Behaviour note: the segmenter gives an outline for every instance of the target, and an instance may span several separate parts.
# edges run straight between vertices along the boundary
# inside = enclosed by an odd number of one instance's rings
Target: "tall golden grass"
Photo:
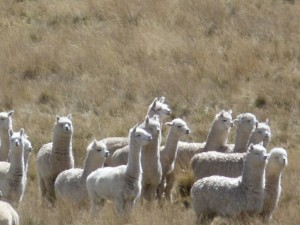
[[[273,136],[270,147],[279,146],[288,149],[289,163],[282,180],[283,190],[279,205],[274,214],[273,224],[300,224],[299,154],[300,140],[299,112],[300,106],[300,25],[300,5],[299,1],[267,0],[263,1],[229,0],[212,1],[206,0],[150,0],[146,1],[130,0],[71,0],[57,1],[35,0],[0,0],[0,110],[5,111],[14,109],[13,126],[16,131],[23,126],[34,146],[34,153],[30,160],[29,177],[24,200],[18,210],[23,225],[91,224],[110,224],[122,223],[113,215],[113,208],[109,203],[99,214],[99,219],[90,220],[88,211],[72,207],[42,207],[35,167],[35,156],[42,144],[51,141],[55,116],[72,113],[74,126],[73,148],[77,167],[82,167],[87,144],[95,138],[100,139],[110,136],[125,136],[133,125],[142,121],[151,102],[157,96],[165,96],[173,111],[172,118],[179,117],[185,119],[193,132],[185,141],[204,141],[215,114],[222,109],[232,109],[234,116],[244,112],[253,112],[261,122],[269,118]],[[130,224],[194,224],[195,216],[191,209],[186,209],[180,204],[167,204],[162,208],[155,205],[150,209],[138,203],[133,212]],[[258,219],[247,221],[233,220],[227,224],[260,224]],[[234,142],[234,129],[232,129],[229,142]],[[167,132],[164,127],[163,137]]]

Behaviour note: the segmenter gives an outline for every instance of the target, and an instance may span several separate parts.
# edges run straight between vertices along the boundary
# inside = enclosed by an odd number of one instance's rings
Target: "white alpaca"
[[[11,130],[9,130],[10,146],[10,158],[11,162],[0,162],[0,189],[3,195],[3,200],[9,202],[15,208],[17,208],[19,203],[22,199],[24,193],[26,181],[24,178],[25,174],[24,157],[24,130],[23,128],[18,132],[14,132]]]
[[[232,110],[227,111],[223,110],[216,114],[214,120],[210,129],[207,137],[206,142],[200,143],[178,142],[178,148],[177,163],[183,168],[189,167],[190,161],[192,157],[196,154],[200,152],[209,151],[214,151],[212,150],[223,152],[227,151],[227,146],[226,146],[229,134],[232,126],[233,126],[232,115]]]
[[[166,140],[165,146],[161,148],[160,157],[162,169],[162,177],[161,181],[157,190],[157,195],[158,199],[161,199],[163,194],[164,193],[167,200],[171,200],[171,191],[173,186],[174,180],[174,172],[176,157],[177,157],[178,143],[181,136],[189,134],[190,130],[185,121],[179,118],[177,118],[168,123],[167,121],[166,125],[170,126],[168,134]]]
[[[7,161],[8,157],[10,143],[9,142],[9,132],[8,134],[9,129],[12,129],[12,116],[14,112],[13,109],[12,111],[6,112],[0,112],[0,136],[1,140],[0,153],[0,161]]]
[[[281,176],[283,171],[288,164],[288,162],[287,153],[285,149],[281,148],[273,148],[270,152],[270,154],[266,168],[266,175],[265,193],[263,209],[261,214],[266,222],[272,218],[273,211],[275,210],[276,206],[277,207],[281,192]]]
[[[258,122],[255,116],[251,113],[245,113],[237,116],[237,117],[234,121],[233,119],[234,126],[238,127],[237,128],[236,132],[234,148],[233,147],[233,152],[237,152],[239,153],[246,152],[247,150],[249,139],[252,131],[258,126]]]
[[[164,118],[171,115],[171,110],[169,105],[165,103],[165,97],[163,96],[159,98],[157,96],[149,106],[148,109],[147,114],[151,119],[154,115],[158,115],[160,123],[161,123]],[[115,151],[124,147],[128,145],[129,143],[128,137],[109,137],[102,140],[106,142],[106,143],[109,153],[110,151],[110,155],[108,158],[105,162],[105,165],[109,166],[113,166],[112,157]],[[126,159],[127,162],[127,157]]]
[[[86,180],[88,175],[95,170],[99,168],[103,167],[105,159],[108,157],[109,153],[104,142],[95,140],[87,146],[87,155],[85,160],[83,169],[79,168],[73,168],[65,170],[58,175],[55,181],[55,192],[57,199],[62,199],[63,201],[76,204],[78,206],[84,205],[84,203],[88,201],[88,195],[86,187]]]
[[[41,147],[37,155],[36,164],[39,180],[42,197],[46,197],[51,203],[55,200],[55,196],[54,183],[56,178],[59,173],[63,171],[74,167],[74,161],[72,149],[72,140],[73,128],[71,118],[71,114],[66,117],[57,116],[53,134],[53,142],[45,144]]]
[[[267,159],[266,149],[261,144],[254,145],[250,144],[246,158],[243,171],[242,176],[235,178],[230,178],[222,176],[213,176],[202,178],[195,182],[191,189],[192,205],[193,209],[197,216],[199,222],[206,217],[223,216],[229,216],[234,217],[239,215],[244,212],[251,214],[254,213],[259,213],[262,211],[264,195],[264,184],[265,170]]]
[[[237,177],[241,175],[245,158],[247,153],[222,153],[214,151],[208,151],[210,152],[199,153],[193,156],[191,160],[191,164],[194,175],[195,180],[205,177],[213,175],[218,175],[230,177]],[[264,123],[259,123],[257,127],[252,132],[249,140],[249,144],[256,144],[263,143],[263,145],[266,149],[271,137],[271,133],[270,128],[267,124],[263,122]],[[246,128],[249,126],[247,121],[246,123],[239,123],[240,128],[242,128],[242,124],[246,124]],[[237,136],[237,138],[241,138],[243,136]],[[240,141],[235,141],[240,143]]]
[[[156,196],[156,191],[162,177],[162,169],[160,159],[160,154],[161,132],[161,127],[158,115],[157,117],[155,114],[152,118],[146,117],[145,122],[140,126],[152,135],[152,140],[146,145],[142,146],[141,159],[141,164],[143,173],[142,180],[142,191],[141,196],[146,200],[151,202],[155,200]]]
[[[117,215],[123,215],[128,216],[140,195],[141,191],[142,170],[141,167],[141,149],[142,145],[148,144],[152,138],[150,134],[143,129],[136,126],[129,131],[129,146],[130,150],[128,164],[116,167],[108,167],[100,168],[90,174],[87,178],[86,184],[88,193],[91,203],[91,212],[94,216],[97,212],[97,207],[104,204],[105,200],[112,200],[115,204]]]
[[[0,224],[3,225],[19,225],[19,218],[18,214],[14,208],[8,203],[4,201],[0,200]],[[2,198],[2,193],[0,190],[0,194]]]
[[[271,139],[271,130],[269,124],[269,120],[267,119],[265,120],[267,121],[258,123],[258,124],[254,131],[252,131],[252,132],[249,139],[249,144],[251,143],[256,144],[262,142],[265,148],[267,147]]]

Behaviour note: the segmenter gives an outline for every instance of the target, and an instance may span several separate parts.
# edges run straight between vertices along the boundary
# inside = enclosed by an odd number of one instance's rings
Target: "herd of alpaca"
[[[83,168],[74,168],[74,160],[72,146],[73,127],[71,114],[65,117],[56,115],[56,120],[54,125],[52,142],[42,145],[38,152],[36,159],[36,169],[39,181],[39,187],[43,201],[53,204],[59,201],[79,207],[89,207],[91,215],[95,216],[108,200],[114,203],[116,215],[128,217],[139,198],[151,204],[156,201],[160,203],[167,201],[172,202],[172,189],[176,181],[176,175],[175,164],[183,169],[189,168],[194,173],[194,182],[190,192],[192,208],[196,215],[198,224],[212,220],[215,216],[228,217],[235,217],[245,213],[249,215],[259,215],[263,221],[269,221],[278,203],[281,192],[281,179],[282,173],[288,163],[287,154],[285,149],[278,147],[272,149],[267,153],[267,148],[271,138],[271,131],[268,120],[260,123],[252,113],[243,113],[233,119],[231,110],[227,111],[223,110],[216,114],[208,133],[206,141],[202,142],[183,142],[179,140],[190,133],[190,129],[184,119],[176,118],[164,124],[170,128],[162,146],[162,132],[163,120],[171,114],[171,110],[164,97],[154,99],[148,108],[145,119],[140,125],[136,125],[129,130],[128,137],[109,137],[99,140],[93,140],[87,147]],[[14,111],[0,112],[0,136],[1,140],[0,153],[0,224],[19,224],[18,205],[22,200],[26,187],[28,163],[32,148],[31,142],[22,127],[17,133],[13,131],[12,116]],[[236,127],[235,144],[227,143],[232,127]]]

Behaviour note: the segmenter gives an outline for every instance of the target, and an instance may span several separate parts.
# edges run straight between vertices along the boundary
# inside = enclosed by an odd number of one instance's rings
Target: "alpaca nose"
[[[256,129],[258,126],[258,121],[256,121],[255,123]]]
[[[109,156],[109,152],[105,152],[105,157],[108,157]]]
[[[230,124],[230,127],[234,127],[232,126],[234,125],[232,121]]]
[[[189,128],[187,131],[186,129],[186,134],[189,134],[190,132]]]
[[[15,145],[18,147],[19,146],[19,142],[17,141],[15,141]]]

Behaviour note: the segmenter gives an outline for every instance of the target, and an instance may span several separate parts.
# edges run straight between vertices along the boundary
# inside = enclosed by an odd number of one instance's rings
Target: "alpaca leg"
[[[171,191],[172,191],[173,186],[175,182],[175,175],[173,172],[169,174],[167,174],[166,179],[165,195],[165,196],[168,201],[172,201]]]
[[[44,180],[41,178],[39,178],[40,189],[42,197],[45,197],[47,192],[46,186]]]
[[[158,184],[157,192],[157,196],[158,200],[161,200],[163,196],[163,194],[165,187],[165,176],[163,176],[159,185]]]
[[[47,198],[50,202],[54,203],[55,199],[55,193],[54,186],[55,178],[50,178],[43,180],[45,181],[45,185],[47,190],[46,198],[47,196]]]
[[[155,200],[156,196],[156,194],[157,186],[153,185],[149,185],[148,188],[147,192],[148,191],[147,195],[148,199],[149,202],[153,202]]]

